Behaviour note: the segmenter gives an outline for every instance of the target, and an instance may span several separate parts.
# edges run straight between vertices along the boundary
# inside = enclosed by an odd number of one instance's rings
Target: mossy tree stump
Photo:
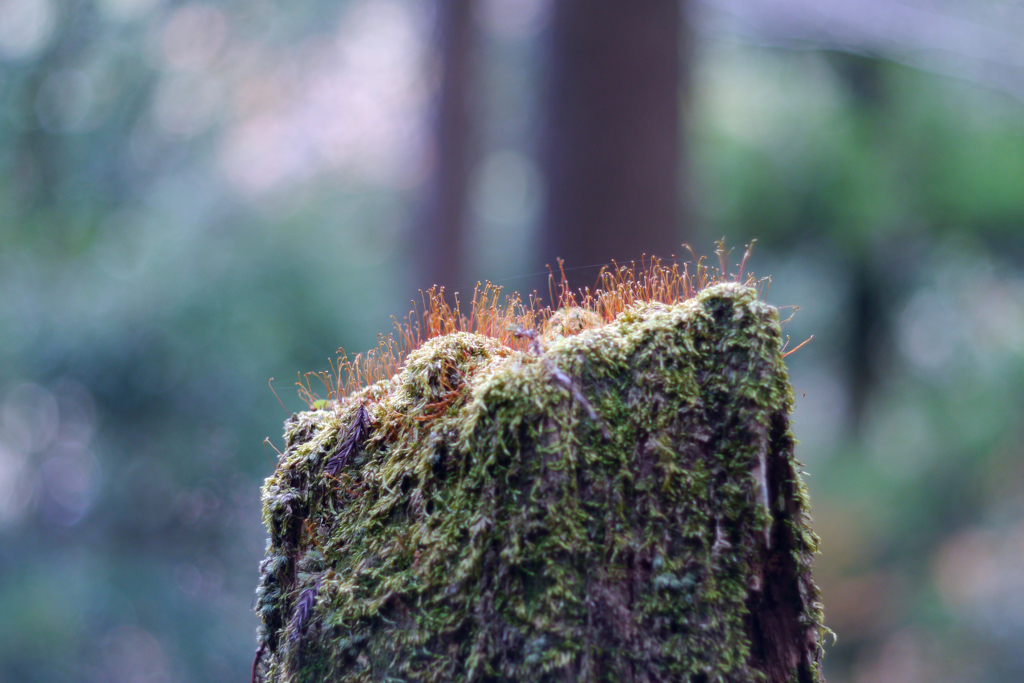
[[[363,681],[654,681],[808,683],[820,680],[822,613],[810,570],[816,546],[789,423],[792,395],[783,361],[778,313],[741,284],[713,285],[686,302],[634,304],[610,323],[564,337],[549,325],[540,353],[514,350],[489,337],[459,332],[431,339],[408,357],[401,374],[355,393],[333,409],[300,413],[286,422],[286,451],[263,489],[264,519],[271,535],[256,602],[261,620],[257,677],[280,682]]]

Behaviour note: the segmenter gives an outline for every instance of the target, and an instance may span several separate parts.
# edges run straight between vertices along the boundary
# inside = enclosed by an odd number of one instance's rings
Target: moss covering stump
[[[810,569],[816,548],[789,422],[793,397],[783,361],[779,315],[747,286],[720,282],[681,303],[635,303],[604,325],[580,324],[578,333],[564,336],[564,324],[539,330],[532,350],[515,350],[488,336],[459,332],[431,339],[409,355],[400,374],[353,393],[328,409],[299,413],[286,421],[286,449],[263,489],[263,516],[271,535],[257,593],[260,643],[254,677],[281,682],[615,681],[820,682],[822,611]]]

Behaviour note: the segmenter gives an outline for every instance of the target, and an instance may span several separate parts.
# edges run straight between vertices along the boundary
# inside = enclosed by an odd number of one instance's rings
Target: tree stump
[[[564,336],[573,310],[556,314],[530,350],[514,350],[487,336],[459,332],[434,338],[409,355],[400,374],[352,394],[332,409],[299,413],[286,421],[286,449],[263,489],[264,520],[271,535],[256,598],[261,625],[254,678],[288,683],[411,681],[819,682],[823,614],[810,568],[816,547],[789,421],[793,398],[783,360],[779,315],[747,286],[720,282],[679,303],[636,302],[608,323]]]

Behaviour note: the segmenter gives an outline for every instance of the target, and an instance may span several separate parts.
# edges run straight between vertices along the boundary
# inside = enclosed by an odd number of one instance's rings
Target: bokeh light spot
[[[0,440],[0,530],[13,525],[21,519],[33,495],[34,487],[29,480],[29,474],[26,467],[26,455],[17,450],[9,447]]]
[[[220,84],[213,78],[183,75],[170,77],[162,80],[155,94],[153,106],[155,120],[162,130],[175,137],[186,139],[194,137],[208,129],[215,119],[222,99]]]
[[[151,633],[139,627],[126,625],[115,628],[106,637],[103,644],[103,658],[109,681],[120,683],[164,683],[173,680],[167,661],[167,657],[161,644]]]
[[[251,81],[243,97],[234,100],[237,119],[226,125],[219,156],[226,177],[240,190],[248,194],[260,194],[331,171],[382,187],[404,188],[421,175],[420,153],[423,134],[422,114],[429,90],[422,76],[422,56],[425,48],[423,19],[409,5],[383,0],[355,3],[344,15],[334,41],[311,38],[280,58],[265,80]],[[290,88],[296,95],[286,99],[278,93]],[[291,82],[282,84],[281,74],[290,74]],[[242,101],[254,106],[240,108]]]
[[[0,406],[0,421],[4,441],[10,446],[24,453],[32,453],[42,450],[52,442],[57,433],[59,421],[59,411],[57,402],[51,392],[34,383],[23,383],[9,390]]]
[[[900,319],[899,338],[900,349],[908,360],[921,370],[932,372],[948,369],[961,341],[962,322],[948,299],[937,292],[925,290],[917,292],[906,307]]]
[[[83,446],[71,444],[60,448],[44,462],[40,471],[43,487],[46,493],[43,512],[50,521],[65,526],[71,526],[80,522],[92,506],[98,486],[99,462],[93,453]]]
[[[11,59],[23,59],[31,57],[42,51],[49,42],[57,25],[58,11],[56,4],[51,0],[0,0],[0,57]]]
[[[226,17],[220,10],[208,5],[197,3],[189,3],[175,10],[165,27],[161,43],[162,52],[167,64],[173,69],[184,70],[197,70],[207,67],[217,55],[225,40],[227,25]]]

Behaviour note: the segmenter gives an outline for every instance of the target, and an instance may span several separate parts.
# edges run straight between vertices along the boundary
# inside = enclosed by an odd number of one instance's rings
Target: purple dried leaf
[[[362,403],[357,409],[354,421],[347,431],[345,439],[340,444],[325,466],[325,472],[332,476],[336,476],[339,470],[346,465],[350,458],[365,441],[369,437],[371,429],[369,415]]]
[[[290,640],[291,644],[296,648],[296,653],[301,638],[305,630],[313,607],[316,601],[320,582],[317,583],[303,591],[298,599],[292,621]]]

